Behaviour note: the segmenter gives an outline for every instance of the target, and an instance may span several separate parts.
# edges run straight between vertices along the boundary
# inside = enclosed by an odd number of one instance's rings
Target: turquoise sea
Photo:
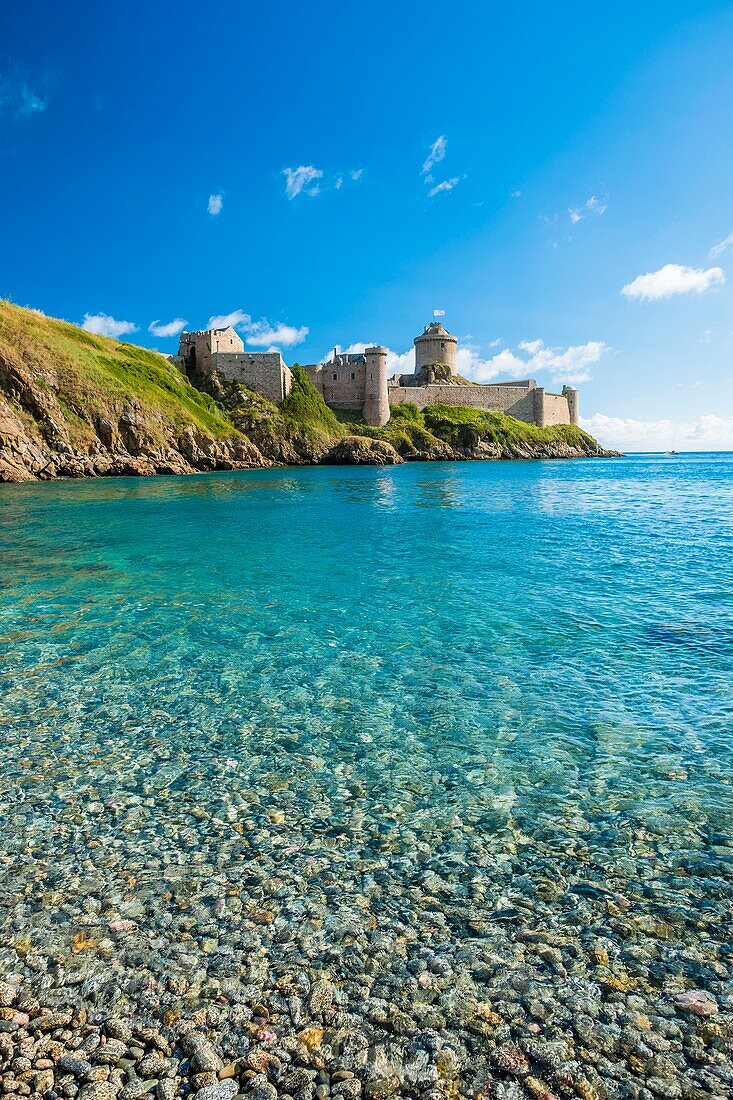
[[[489,1031],[521,1048],[535,1078],[564,1096],[557,1075],[585,1082],[581,1096],[726,1096],[733,1079],[716,1026],[730,1020],[733,709],[733,454],[697,454],[600,460],[406,465],[394,468],[319,468],[0,486],[0,722],[4,731],[0,775],[0,970],[20,975],[52,1002],[74,995],[100,1010],[186,1013],[214,1004],[222,1027],[236,1030],[253,1000],[270,1004],[270,1043],[298,1026],[277,990],[302,974],[331,984],[342,1028],[361,1027],[366,1059],[383,1058],[409,1097],[454,1075],[463,1083],[493,1073],[526,1095],[523,1075],[498,1063]],[[707,1020],[675,1007],[675,997],[691,989],[714,997],[719,1011]],[[557,1066],[543,1059],[531,1044],[552,1045]]]

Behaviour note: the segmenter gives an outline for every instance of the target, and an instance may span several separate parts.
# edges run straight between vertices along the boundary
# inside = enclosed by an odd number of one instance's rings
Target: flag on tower
[[[433,313],[434,317],[440,317],[445,316],[445,310],[443,309],[434,309]]]

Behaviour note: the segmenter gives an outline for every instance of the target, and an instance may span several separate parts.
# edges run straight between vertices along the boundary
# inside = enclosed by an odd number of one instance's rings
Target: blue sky
[[[0,202],[4,217],[0,296],[167,352],[176,350],[175,323],[203,328],[211,317],[235,314],[252,347],[280,346],[287,362],[320,360],[332,346],[379,340],[401,357],[438,307],[462,342],[461,370],[479,380],[533,376],[550,389],[576,380],[587,425],[606,441],[630,448],[703,449],[733,445],[733,3],[670,0],[592,5],[585,3],[371,3],[146,3],[61,5],[42,1],[0,10]]]

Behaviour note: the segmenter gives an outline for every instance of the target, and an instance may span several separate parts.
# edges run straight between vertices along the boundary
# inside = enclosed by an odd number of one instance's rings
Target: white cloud
[[[630,418],[611,417],[601,414],[596,414],[588,418],[581,418],[581,426],[604,445],[615,449],[637,451],[662,451],[673,450],[688,451],[733,450],[733,419],[709,415],[690,421],[674,421],[667,419],[647,421]]]
[[[429,154],[423,164],[421,171],[422,174],[428,175],[436,164],[443,160],[446,152],[447,145],[447,141],[444,135],[440,135],[435,141],[430,148]]]
[[[220,329],[232,326],[246,334],[247,343],[257,346],[268,346],[269,351],[274,344],[280,347],[291,347],[303,342],[309,334],[309,329],[305,326],[296,327],[283,324],[274,325],[265,318],[255,322],[250,315],[241,310],[237,310],[225,315],[216,315],[209,318],[207,329]]]
[[[317,181],[323,178],[323,171],[311,166],[300,166],[296,168],[283,168],[283,174],[286,178],[286,196],[291,200],[304,192],[312,197],[320,192],[320,187]]]
[[[607,202],[604,200],[599,200],[594,194],[584,203],[579,206],[569,208],[568,213],[572,223],[576,224],[584,218],[590,215],[601,216],[607,211]]]
[[[466,178],[465,174],[464,176],[458,176],[441,182],[430,189],[429,194],[429,198],[432,198],[441,193],[450,191]]]
[[[210,215],[216,216],[221,212],[223,205],[223,195],[220,193],[212,193],[209,197],[207,206],[207,210]]]
[[[343,184],[343,178],[342,176],[338,176],[335,182],[334,186],[336,190],[340,190]]]
[[[470,345],[460,345],[457,352],[457,365],[458,373],[477,382],[488,382],[501,377],[515,379],[531,377],[541,373],[548,373],[553,381],[571,383],[587,381],[590,376],[590,368],[611,349],[602,341],[590,341],[582,345],[572,345],[563,349],[546,347],[542,339],[519,342],[518,353],[506,348],[489,358],[482,357],[477,349]]]
[[[714,259],[721,255],[725,250],[733,244],[733,232],[710,249],[709,256],[710,259]]]
[[[511,192],[511,197],[515,198],[519,198],[522,194],[521,190],[515,190]]]
[[[725,274],[719,266],[705,270],[677,264],[667,264],[659,270],[641,275],[622,288],[620,293],[630,299],[651,301],[665,299],[674,295],[690,293],[702,294],[714,286],[722,285],[725,281]]]
[[[138,328],[134,323],[127,321],[118,321],[112,316],[100,313],[94,315],[86,313],[81,327],[86,331],[98,335],[113,337],[118,337],[136,332]]]
[[[360,180],[364,172],[364,168],[359,168],[351,172],[351,180],[355,182]]]
[[[704,330],[700,338],[700,343],[710,343],[712,334],[712,330]]]
[[[292,347],[303,342],[309,334],[309,329],[305,326],[296,327],[283,324],[273,326],[268,322],[263,320],[255,323],[246,328],[248,343],[256,346],[271,345],[278,347]]]
[[[522,350],[527,352],[531,355],[534,355],[542,349],[544,345],[542,339],[538,339],[531,341],[520,341],[518,346]]]
[[[161,338],[167,338],[174,337],[185,329],[187,322],[184,318],[176,318],[170,322],[161,324],[159,320],[152,321],[148,327],[148,331],[155,336]]]
[[[231,326],[235,328],[247,325],[251,323],[251,316],[240,310],[236,310],[226,315],[215,315],[209,318],[207,325],[207,329],[222,329]]]

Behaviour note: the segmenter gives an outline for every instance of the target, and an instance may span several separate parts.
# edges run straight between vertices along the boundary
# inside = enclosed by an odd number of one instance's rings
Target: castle
[[[338,410],[359,412],[367,423],[382,426],[390,419],[390,407],[409,402],[421,408],[439,404],[501,412],[518,419],[541,427],[558,424],[579,424],[578,390],[564,385],[560,394],[548,392],[533,379],[484,384],[470,382],[460,377],[456,370],[458,341],[440,322],[432,322],[414,339],[415,373],[388,377],[388,349],[378,345],[366,347],[363,352],[341,354],[336,347],[327,362],[306,365],[304,369],[328,406]],[[290,392],[293,374],[278,351],[249,352],[235,329],[230,327],[181,333],[178,357],[187,374],[217,372],[223,379],[238,382],[278,403]]]

